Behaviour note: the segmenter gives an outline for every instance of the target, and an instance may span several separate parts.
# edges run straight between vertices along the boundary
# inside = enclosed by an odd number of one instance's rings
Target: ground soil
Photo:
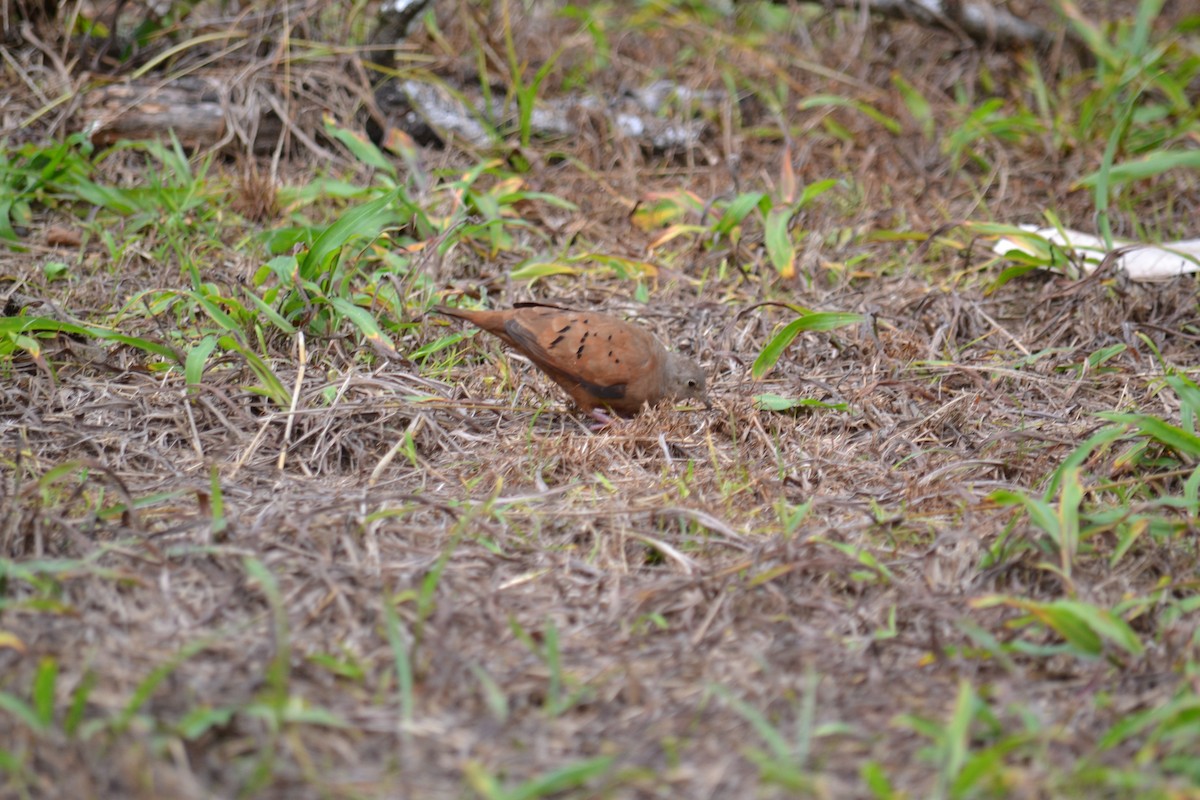
[[[1088,228],[1093,198],[1071,182],[1094,167],[1095,150],[984,143],[991,170],[950,165],[941,143],[953,128],[952,99],[998,93],[1034,58],[1055,80],[1081,68],[1069,55],[997,51],[911,24],[843,14],[814,16],[804,29],[751,48],[728,47],[728,64],[695,65],[684,53],[705,48],[696,23],[621,34],[590,91],[603,95],[665,75],[693,88],[722,88],[721,69],[791,87],[782,111],[748,92],[692,153],[653,153],[589,129],[562,161],[536,143],[526,185],[576,203],[577,213],[537,206],[511,252],[458,250],[422,263],[427,287],[445,297],[486,287],[495,306],[532,298],[622,313],[695,356],[707,367],[715,409],[661,408],[596,432],[534,368],[481,335],[451,364],[421,366],[403,356],[459,327],[421,314],[417,295],[394,358],[366,352],[350,335],[310,342],[293,425],[247,389],[254,376],[233,357],[212,366],[196,398],[133,349],[48,339],[44,363],[18,358],[0,381],[0,555],[17,565],[67,559],[50,592],[6,569],[0,627],[22,645],[0,648],[0,689],[25,696],[41,658],[58,660],[60,697],[94,679],[85,718],[118,719],[148,675],[168,670],[127,722],[88,736],[40,735],[9,724],[6,750],[22,753],[29,796],[215,797],[243,792],[268,753],[268,778],[252,794],[264,797],[461,797],[493,776],[511,785],[593,756],[613,755],[615,767],[588,785],[620,797],[866,796],[860,770],[872,761],[909,797],[934,796],[938,769],[906,718],[947,721],[963,684],[976,688],[1008,732],[1036,714],[1037,755],[1005,772],[1008,796],[1043,797],[1123,714],[1151,706],[1176,686],[1179,639],[1159,629],[1145,658],[979,657],[983,637],[1051,645],[1055,637],[1010,626],[1018,611],[979,602],[996,595],[1048,600],[1070,594],[1107,608],[1193,566],[1150,541],[1111,570],[1103,557],[1083,562],[1068,582],[1040,564],[1055,555],[1029,520],[987,499],[997,489],[1040,491],[1048,474],[1103,422],[1095,414],[1139,407],[1172,413],[1153,378],[1162,364],[1195,362],[1194,281],[1138,286],[1110,272],[1083,281],[1035,271],[988,291],[1005,266],[954,223],[969,219],[1035,223],[1052,206],[1068,225]],[[652,249],[656,233],[631,225],[631,211],[649,193],[686,189],[706,201],[781,183],[780,114],[789,121],[792,162],[800,186],[831,177],[846,181],[799,215],[798,277],[780,280],[755,238]],[[187,287],[187,276],[131,252],[113,257],[94,236],[68,281],[48,282],[45,261],[76,256],[44,243],[51,225],[79,226],[82,208],[40,205],[24,250],[0,254],[0,272],[79,319],[104,323],[142,288]],[[647,305],[634,300],[634,284],[600,272],[514,283],[507,272],[534,251],[599,252],[656,263]],[[764,380],[752,380],[749,365],[780,325],[796,315],[777,301],[866,315],[862,325],[800,336]],[[841,136],[796,101],[817,93],[854,94],[905,125],[890,135],[862,114],[835,113]],[[755,714],[788,738],[801,779],[773,782],[759,755],[771,752]],[[266,259],[248,245],[212,264],[205,280],[236,287]],[[925,137],[892,87],[898,73],[933,102],[937,128]],[[384,607],[395,607],[400,640],[411,646],[412,708],[403,702]],[[537,62],[566,21],[532,16],[516,41]],[[752,398],[766,392],[836,405],[784,413],[758,410]],[[279,174],[296,183],[327,167],[297,144]],[[275,371],[290,389],[301,371],[292,341],[272,342]],[[193,737],[180,732],[188,715],[207,708],[241,710]],[[423,150],[430,168],[470,166],[477,152]],[[445,76],[477,67],[419,38]],[[276,730],[261,710],[282,693],[294,721]],[[468,24],[439,13],[447,40],[468,47]],[[1083,366],[1088,355],[1116,343],[1128,348],[1097,370]],[[886,232],[943,233],[920,251]],[[307,708],[334,714],[339,724],[303,724]],[[214,175],[239,175],[238,161],[220,157]],[[1117,234],[1138,234],[1137,219],[1117,216]],[[46,476],[59,465],[74,465],[65,483]],[[158,321],[126,323],[148,336]],[[130,179],[114,158],[111,179]],[[122,513],[97,512],[138,499]]]

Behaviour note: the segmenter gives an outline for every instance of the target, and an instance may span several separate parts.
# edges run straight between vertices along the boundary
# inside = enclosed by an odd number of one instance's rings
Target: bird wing
[[[599,402],[625,399],[628,385],[653,368],[657,344],[647,332],[621,320],[594,312],[582,312],[550,307],[521,308],[506,321],[505,330],[521,351],[569,392],[574,385]]]

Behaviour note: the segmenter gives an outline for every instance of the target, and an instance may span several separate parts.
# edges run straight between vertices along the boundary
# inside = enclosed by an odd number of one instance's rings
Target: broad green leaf
[[[961,770],[969,751],[971,736],[970,730],[979,702],[969,681],[960,678],[957,696],[950,719],[941,738],[945,745],[941,767],[944,775],[957,776]]]
[[[402,625],[391,600],[386,595],[383,599],[383,611],[385,634],[392,653],[397,675],[397,685],[401,721],[407,723],[412,722],[414,711],[414,697],[413,693],[414,681],[411,657],[413,644],[409,632],[402,629]]]
[[[4,712],[22,722],[33,731],[43,731],[44,727],[40,717],[33,707],[11,694],[0,691],[0,712]]]
[[[282,721],[295,724],[318,725],[337,728],[344,728],[348,725],[339,715],[325,708],[310,705],[300,696],[291,696],[285,704],[280,717]]]
[[[1185,151],[1158,151],[1136,160],[1115,164],[1108,170],[1106,176],[1109,183],[1125,182],[1153,177],[1173,169],[1200,170],[1200,150],[1187,150]],[[1091,188],[1098,186],[1105,176],[1103,169],[1083,177],[1076,185]]]
[[[1089,367],[1098,367],[1114,357],[1124,352],[1128,349],[1128,345],[1123,343],[1119,343],[1100,349],[1088,356],[1087,361]]]
[[[1022,505],[1036,526],[1048,534],[1057,541],[1059,537],[1058,532],[1058,519],[1054,509],[1049,502],[1031,497],[1022,492],[1010,490],[997,490],[988,495],[989,500],[1003,506]]]
[[[268,397],[281,409],[287,409],[290,404],[290,394],[288,390],[260,356],[247,348],[231,336],[222,336],[217,343],[223,348],[240,354],[259,380],[262,386],[251,388]]]
[[[259,312],[280,330],[287,335],[291,335],[295,333],[297,329],[293,324],[279,314],[274,307],[247,289],[244,293],[246,298],[257,308]]]
[[[580,260],[592,261],[598,265],[611,269],[623,281],[658,276],[658,266],[646,261],[622,257],[605,253],[589,252],[580,257]]]
[[[300,260],[299,269],[301,276],[308,280],[314,280],[329,258],[356,237],[376,238],[386,224],[398,218],[398,211],[392,206],[403,198],[403,190],[398,188],[371,201],[348,210],[317,236],[310,249]]]
[[[843,403],[830,403],[810,398],[791,398],[769,393],[753,396],[754,407],[759,410],[770,411],[784,411],[796,408],[803,408],[826,409],[840,411],[847,411],[850,405]]]
[[[804,188],[796,205],[797,208],[802,208],[808,205],[812,200],[836,186],[840,182],[836,179],[825,179],[808,185]]]
[[[331,117],[326,115],[323,120],[326,133],[347,147],[353,156],[361,162],[384,172],[393,179],[397,178],[396,167],[380,150],[376,145],[367,139],[361,134],[337,126]]]
[[[713,233],[724,236],[728,235],[745,220],[747,216],[757,208],[768,196],[762,192],[749,192],[738,195],[729,203],[721,217],[712,228]]]
[[[786,208],[774,208],[768,213],[764,226],[765,244],[770,261],[782,278],[791,280],[795,275],[795,250],[790,237],[789,227],[792,216],[790,209]]]
[[[529,262],[509,272],[509,277],[514,280],[527,280],[531,281],[554,275],[580,275],[581,269],[569,265],[556,262]]]
[[[1109,420],[1134,426],[1143,434],[1170,448],[1179,454],[1195,458],[1200,456],[1200,436],[1182,429],[1152,415],[1102,413],[1098,415]]]
[[[1057,513],[1058,531],[1058,544],[1062,569],[1065,575],[1070,576],[1079,544],[1079,508],[1083,499],[1084,491],[1080,478],[1080,469],[1074,466],[1063,474],[1061,480],[1061,495]]]
[[[217,343],[217,337],[213,335],[207,335],[199,342],[189,349],[185,362],[185,382],[188,393],[194,395],[198,393],[199,387],[202,382],[203,372],[209,358]]]
[[[209,316],[225,331],[232,334],[240,334],[242,330],[238,322],[207,295],[196,292],[185,293],[202,307]]]
[[[117,342],[161,357],[179,364],[182,360],[172,348],[153,341],[120,333],[109,329],[92,326],[87,326],[40,317],[0,317],[0,333],[17,333],[31,331],[39,331],[67,333]]]
[[[752,376],[756,379],[760,379],[772,369],[786,349],[802,331],[825,331],[852,325],[861,324],[866,318],[859,314],[843,312],[813,312],[803,315],[789,323],[774,336],[763,349],[752,365]]]
[[[97,674],[89,669],[84,674],[72,695],[72,699],[63,722],[63,730],[69,735],[73,735],[79,727],[84,715],[90,695],[97,681]]]
[[[1089,628],[1105,639],[1115,644],[1134,656],[1140,655],[1144,648],[1139,638],[1125,620],[1106,609],[1075,600],[1062,599],[1055,601],[1053,605],[1070,613],[1087,624]]]
[[[350,320],[371,343],[390,352],[395,353],[395,346],[391,339],[382,330],[373,316],[365,309],[342,297],[332,297],[329,302],[336,310]]]
[[[1019,605],[1032,616],[1052,629],[1078,651],[1089,656],[1099,656],[1102,651],[1102,639],[1084,620],[1071,610],[1054,605],[1028,602]]]
[[[48,728],[53,724],[58,672],[58,662],[52,657],[46,656],[41,659],[33,682],[32,697],[35,710],[43,728]]]
[[[175,729],[184,739],[194,740],[205,734],[214,727],[223,727],[231,721],[237,709],[232,707],[225,707],[213,708],[201,707],[192,709],[176,724]]]
[[[1167,375],[1164,379],[1180,399],[1185,413],[1191,416],[1193,422],[1186,427],[1190,432],[1194,432],[1194,422],[1196,417],[1200,415],[1200,387],[1194,382],[1182,374],[1175,373]]]
[[[927,139],[933,137],[935,121],[931,105],[921,93],[898,72],[893,72],[891,79],[893,84],[899,92],[904,103],[910,115],[919,125],[922,133]]]
[[[464,331],[454,333],[441,337],[414,350],[409,353],[409,358],[414,361],[421,361],[436,353],[449,348],[464,340],[476,336],[473,332]]]

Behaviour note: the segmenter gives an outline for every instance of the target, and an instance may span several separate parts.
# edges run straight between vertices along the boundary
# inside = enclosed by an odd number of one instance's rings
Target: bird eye
[[[696,380],[692,379],[688,379],[687,384],[688,388],[696,388],[697,384]]]

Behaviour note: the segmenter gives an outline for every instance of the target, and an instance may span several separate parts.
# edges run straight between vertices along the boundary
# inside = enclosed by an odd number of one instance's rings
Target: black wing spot
[[[581,380],[577,384],[586,391],[590,396],[599,400],[616,400],[623,399],[626,395],[627,384],[617,384],[604,386]]]
[[[567,325],[557,331],[560,334],[564,334],[569,331],[570,331],[572,327],[571,324],[567,324]]]
[[[581,358],[584,352],[585,347],[581,344],[578,348],[576,352],[576,357],[577,359]]]
[[[548,345],[548,349],[552,348],[561,342],[565,338],[563,335],[559,335]]]
[[[609,351],[608,354],[609,357],[611,358],[613,355],[613,351]]]

